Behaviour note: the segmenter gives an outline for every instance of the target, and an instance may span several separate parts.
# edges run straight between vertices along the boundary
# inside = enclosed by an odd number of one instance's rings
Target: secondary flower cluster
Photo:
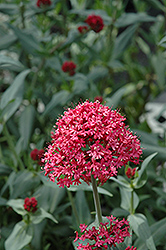
[[[142,153],[140,146],[140,142],[135,134],[134,135],[124,123],[125,119],[117,110],[112,110],[107,106],[102,105],[98,101],[94,102],[85,101],[84,103],[78,105],[73,109],[68,109],[60,119],[56,122],[56,129],[52,133],[52,142],[48,147],[43,160],[45,163],[44,169],[45,173],[49,177],[51,181],[55,181],[55,177],[57,177],[57,184],[61,187],[67,186],[68,187],[73,184],[79,185],[81,180],[85,181],[89,184],[91,181],[91,176],[92,174],[99,184],[103,184],[112,176],[117,175],[117,169],[126,165],[130,161],[136,164],[139,164],[139,158]]]
[[[51,3],[51,0],[37,0],[37,4],[36,2],[37,7],[45,6],[50,5],[51,5],[52,1]]]
[[[37,201],[35,197],[30,198],[26,197],[28,198],[25,198],[24,203],[24,209],[28,211],[29,212],[35,213],[33,212],[37,211]]]
[[[38,163],[41,167],[43,165],[42,160],[42,159],[44,156],[44,149],[41,149],[39,150],[35,148],[35,149],[31,151],[30,156],[34,161],[38,161]]]
[[[133,178],[135,176],[136,170],[137,168],[132,169],[131,167],[128,167],[127,171],[125,172],[127,173],[125,173],[128,178]]]
[[[73,76],[75,73],[76,64],[74,62],[70,61],[65,61],[62,66],[62,70],[65,72],[68,72],[70,76]]]
[[[103,29],[104,25],[103,19],[99,16],[94,14],[90,15],[86,18],[85,22],[90,26],[90,27],[94,32],[98,33]],[[88,29],[88,27],[84,25],[83,26],[79,26],[78,29],[79,32],[81,33],[85,33]]]
[[[79,242],[77,249],[80,250],[84,249],[89,250],[95,250],[105,248],[103,249],[108,249],[108,246],[116,246],[116,243],[119,244],[123,242],[125,237],[129,237],[130,236],[129,229],[129,222],[124,219],[120,221],[111,215],[112,216],[106,217],[109,221],[105,223],[100,223],[100,226],[97,228],[93,227],[88,229],[86,224],[80,224],[81,233],[83,233],[79,238],[78,233],[77,231],[76,234],[76,238],[74,241],[76,242],[78,239],[86,242],[86,240],[90,240],[90,244],[89,241],[86,245]]]
[[[90,15],[86,18],[85,22],[90,26],[93,31],[97,33],[101,31],[103,29],[104,25],[103,20],[100,16],[96,15],[92,15],[94,14]]]
[[[84,25],[83,26],[79,26],[78,29],[79,32],[81,33],[85,33],[88,29],[88,27]]]
[[[133,246],[131,247],[128,246],[125,250],[137,250],[137,248]]]

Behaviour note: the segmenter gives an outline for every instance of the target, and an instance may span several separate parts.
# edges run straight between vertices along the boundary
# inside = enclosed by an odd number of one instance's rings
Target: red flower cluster
[[[94,101],[99,101],[101,104],[103,101],[103,97],[101,96],[96,96],[94,99]]]
[[[37,7],[45,6],[50,5],[51,5],[52,1],[51,3],[51,0],[37,0],[37,4],[36,2]]]
[[[137,248],[133,246],[131,247],[128,246],[125,250],[137,250]]]
[[[85,245],[79,242],[79,247],[78,245],[77,249],[80,250],[84,249],[89,250],[108,249],[108,246],[116,246],[115,243],[119,244],[123,242],[125,237],[129,237],[130,236],[129,229],[129,223],[124,219],[120,221],[111,215],[112,216],[107,217],[108,221],[109,222],[104,223],[100,223],[100,226],[97,228],[93,227],[88,229],[86,225],[84,224],[80,224],[80,228],[82,233],[83,233],[79,238],[78,236],[78,232],[76,232],[76,238],[74,241],[75,243],[78,239],[83,241],[87,240],[91,240],[91,243],[88,243]]]
[[[51,181],[55,181],[55,177],[57,177],[57,182],[60,187],[64,187],[65,184],[68,187],[73,184],[77,185],[81,184],[80,179],[90,184],[91,180],[91,176],[92,174],[99,184],[103,184],[112,176],[117,175],[117,169],[126,165],[130,161],[136,164],[139,164],[139,158],[142,153],[140,146],[140,142],[137,137],[130,132],[129,128],[125,126],[124,122],[125,118],[116,110],[112,110],[108,107],[101,104],[98,101],[94,102],[85,101],[85,102],[76,106],[75,109],[68,109],[60,119],[56,122],[56,130],[52,132],[52,141],[47,150],[43,162],[45,162],[44,170],[46,176],[47,174]]]
[[[31,151],[30,156],[34,161],[38,161],[38,163],[40,166],[43,165],[42,161],[41,161],[44,156],[44,149],[41,149],[39,150],[35,148],[35,149]]]
[[[73,76],[75,73],[76,64],[74,62],[70,61],[65,61],[62,66],[62,70],[65,72],[68,72],[70,76]]]
[[[91,29],[97,33],[101,31],[103,29],[104,25],[103,20],[100,16],[96,15],[89,15],[85,21],[91,28]]]
[[[37,201],[35,197],[30,198],[26,197],[28,198],[25,198],[24,203],[24,209],[28,211],[29,212],[35,213],[33,212],[37,211]]]
[[[84,25],[82,26],[80,26],[77,28],[80,33],[85,33],[88,29],[88,27]]]
[[[133,178],[135,174],[137,168],[132,169],[131,167],[128,167],[127,171],[125,172],[127,173],[125,173],[128,178]]]

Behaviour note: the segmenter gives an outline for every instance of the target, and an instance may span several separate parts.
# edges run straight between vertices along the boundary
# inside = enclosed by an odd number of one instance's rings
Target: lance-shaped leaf
[[[19,99],[20,102],[17,103],[20,104],[22,100],[24,91],[24,82],[25,78],[30,71],[28,68],[27,70],[25,70],[16,76],[16,77],[13,82],[3,94],[1,99],[0,108],[2,109],[11,101],[16,98]]]
[[[146,175],[145,170],[147,167],[149,163],[157,154],[158,153],[155,153],[151,155],[146,158],[143,162],[139,171],[138,172],[138,177],[134,180],[133,184],[135,189],[137,189],[141,187],[145,184],[147,180],[147,176]]]
[[[24,222],[25,221],[20,221],[20,222],[16,224],[12,232],[5,242],[5,250],[20,250],[25,246],[30,243],[32,239],[33,233],[32,225],[29,225]]]
[[[147,249],[153,250],[157,250],[156,249],[151,233],[146,217],[142,214],[132,214],[128,216],[128,219],[131,227],[137,236],[138,237],[142,239],[145,242]]]

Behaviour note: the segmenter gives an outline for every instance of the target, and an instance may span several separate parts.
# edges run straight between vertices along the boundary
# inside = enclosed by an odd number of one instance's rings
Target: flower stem
[[[97,188],[97,184],[95,179],[93,175],[91,175],[91,179],[93,191],[93,194],[95,206],[96,212],[98,223],[99,225],[102,221],[102,217],[101,206],[98,192]]]

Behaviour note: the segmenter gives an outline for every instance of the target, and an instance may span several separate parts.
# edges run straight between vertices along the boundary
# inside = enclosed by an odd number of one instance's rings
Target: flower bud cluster
[[[37,201],[35,197],[27,198],[29,197],[25,198],[24,203],[24,209],[28,211],[28,212],[32,212],[33,213],[37,211]]]

